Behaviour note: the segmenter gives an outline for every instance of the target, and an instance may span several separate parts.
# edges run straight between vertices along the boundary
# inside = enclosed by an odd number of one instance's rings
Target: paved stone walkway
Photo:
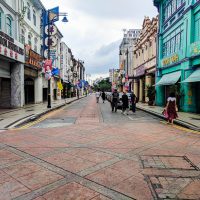
[[[110,112],[108,105],[96,104],[94,96],[80,102],[75,103],[70,107],[62,109],[53,116],[51,116],[51,120],[56,119],[59,114],[63,119],[71,117],[75,119],[75,124],[72,124],[60,127],[46,128],[40,128],[35,125],[32,129],[13,130],[5,131],[0,133],[0,199],[5,200],[31,200],[107,200],[111,199],[118,200],[126,200],[135,199],[139,200],[162,199],[200,199],[200,135],[177,129],[175,127],[165,125],[159,122],[138,121],[137,123],[107,123],[103,120],[101,107],[108,108],[106,112]]]

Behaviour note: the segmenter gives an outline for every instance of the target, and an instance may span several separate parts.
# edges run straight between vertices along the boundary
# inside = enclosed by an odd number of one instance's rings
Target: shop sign
[[[179,57],[178,54],[175,54],[170,57],[166,58],[165,57],[162,61],[162,66],[166,66],[177,62],[179,61]]]
[[[24,61],[24,49],[23,45],[6,34],[4,32],[0,31],[0,54],[7,57],[18,61],[23,63]]]
[[[145,66],[143,65],[135,69],[135,75],[136,77],[141,76],[145,74]]]
[[[194,43],[192,43],[190,47],[190,50],[191,56],[195,56],[200,54],[200,41]]]
[[[25,60],[26,64],[31,65],[35,67],[40,68],[42,67],[42,57],[34,51],[27,47],[31,47],[28,45],[25,47],[26,51],[26,55]]]

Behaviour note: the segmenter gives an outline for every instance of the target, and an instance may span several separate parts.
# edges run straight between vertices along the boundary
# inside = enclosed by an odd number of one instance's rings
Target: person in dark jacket
[[[122,99],[122,114],[124,114],[128,115],[129,101],[128,97],[126,93],[127,92],[123,92]]]
[[[118,94],[117,90],[116,88],[112,94],[112,99],[111,103],[112,109],[112,113],[115,109],[115,112],[117,112],[117,108],[119,99],[119,92]]]
[[[137,98],[135,94],[132,92],[131,93],[131,97],[130,95],[131,99],[132,112],[135,113],[136,109],[136,102]]]
[[[106,98],[105,92],[103,91],[102,91],[101,95],[103,102],[103,104]]]

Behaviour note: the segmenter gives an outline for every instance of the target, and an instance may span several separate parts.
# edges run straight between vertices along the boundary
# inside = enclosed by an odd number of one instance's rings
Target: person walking
[[[131,98],[131,109],[134,114],[136,111],[136,102],[137,98],[135,94],[134,94],[132,91],[130,96]]]
[[[103,102],[103,104],[106,98],[105,92],[103,91],[101,95]]]
[[[112,103],[111,101],[112,109],[112,113],[115,109],[115,112],[117,112],[117,106],[119,98],[119,92],[118,94],[117,90],[116,88],[112,94]]]
[[[128,97],[126,93],[127,92],[123,92],[122,99],[122,114],[124,114],[128,115],[129,101]]]
[[[175,93],[173,92],[171,93],[170,94],[170,95],[167,100],[167,104],[165,108],[165,109],[167,113],[167,119],[168,123],[174,124],[173,123],[175,118],[176,119],[178,117],[177,113],[178,109],[177,107]]]
[[[101,94],[100,95],[100,90],[99,90],[95,93],[96,99],[96,103],[99,103],[99,99]]]

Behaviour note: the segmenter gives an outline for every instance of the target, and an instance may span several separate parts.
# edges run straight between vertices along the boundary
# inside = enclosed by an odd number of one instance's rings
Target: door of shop
[[[24,85],[25,89],[24,87],[25,95],[25,104],[35,103],[34,102],[34,80],[30,78],[26,78],[28,79],[25,79]]]
[[[196,82],[195,84],[195,88],[196,92],[195,90],[196,96],[196,101],[197,113],[200,113],[200,82]]]
[[[43,101],[47,101],[48,93],[48,89],[47,88],[43,88]]]
[[[0,107],[3,108],[10,108],[11,106],[11,79],[7,78],[0,78]]]

